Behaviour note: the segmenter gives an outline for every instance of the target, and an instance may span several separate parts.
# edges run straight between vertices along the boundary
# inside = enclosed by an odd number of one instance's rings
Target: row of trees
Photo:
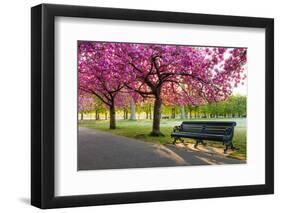
[[[227,100],[213,103],[210,103],[198,106],[167,106],[163,105],[161,112],[161,117],[164,119],[172,119],[179,118],[183,119],[190,118],[227,118],[242,117],[246,117],[247,113],[247,101],[246,96],[236,95],[238,96],[230,96]],[[124,120],[128,119],[132,120],[141,119],[148,119],[152,120],[153,114],[153,104],[151,103],[140,102],[133,106],[128,106],[118,107],[116,110],[120,118],[121,116]],[[90,118],[98,120],[103,119],[108,120],[108,112],[107,108],[100,100],[93,97],[91,102],[87,102],[84,109],[80,109],[80,119],[83,120],[85,114],[89,116],[90,114]]]
[[[237,87],[247,77],[244,73],[247,59],[245,48],[215,48],[168,45],[117,43],[79,41],[78,46],[78,73],[79,95],[79,108],[83,110],[83,103],[89,101],[89,97],[93,95],[101,102],[105,105],[109,112],[110,128],[112,129],[116,128],[116,108],[131,106],[132,110],[137,103],[148,103],[153,107],[152,120],[152,130],[151,135],[157,136],[161,135],[160,129],[161,109],[163,104],[167,106],[196,106],[203,105],[207,103],[217,103],[227,99],[232,93],[233,87]]]
[[[203,105],[195,106],[190,105],[183,108],[183,107],[179,106],[167,107],[163,107],[163,111],[162,113],[166,115],[170,115],[169,118],[182,118],[180,119],[189,118],[227,118],[242,117],[246,117],[247,113],[247,100],[246,96],[242,96],[239,95],[235,96],[230,96],[227,100],[213,103],[208,103]]]

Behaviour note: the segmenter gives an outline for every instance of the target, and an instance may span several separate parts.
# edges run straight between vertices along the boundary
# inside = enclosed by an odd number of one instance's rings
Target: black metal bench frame
[[[234,133],[234,129],[236,125],[236,122],[229,122],[201,121],[203,122],[197,121],[184,121],[180,126],[176,126],[173,128],[173,132],[171,133],[171,137],[174,138],[173,145],[174,143],[175,145],[178,140],[182,142],[184,142],[184,138],[189,138],[197,140],[194,146],[196,149],[199,143],[206,146],[206,142],[204,142],[204,140],[215,141],[221,141],[225,146],[224,153],[226,154],[228,149],[230,148],[233,150],[237,149],[233,144],[232,140],[233,138]]]

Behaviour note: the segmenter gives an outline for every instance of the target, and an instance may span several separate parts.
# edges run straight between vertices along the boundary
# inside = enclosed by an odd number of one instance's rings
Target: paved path
[[[212,154],[189,149],[185,150],[171,145],[162,145],[149,143],[134,139],[116,135],[92,129],[84,128],[79,127],[78,150],[78,170],[110,169],[133,168],[162,167],[174,166],[197,165],[224,164],[230,164],[245,163],[244,161],[228,158],[222,155]]]

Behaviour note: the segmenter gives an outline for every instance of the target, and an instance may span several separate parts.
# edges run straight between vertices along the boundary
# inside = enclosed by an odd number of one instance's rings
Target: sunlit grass
[[[161,132],[166,136],[159,137],[155,137],[148,135],[151,131],[152,125],[152,120],[139,120],[135,121],[127,120],[117,120],[117,128],[113,130],[109,128],[109,120],[98,120],[100,121],[93,120],[89,120],[79,121],[79,126],[84,127],[92,128],[100,130],[109,132],[113,134],[121,135],[127,137],[139,139],[143,141],[155,143],[165,144],[173,142],[170,135],[174,126],[176,125],[180,125],[183,120],[177,119],[172,119],[168,120],[161,120]],[[233,141],[234,145],[239,149],[230,154],[230,156],[241,159],[246,159],[246,119],[213,119],[211,120],[236,121],[237,125],[235,129]],[[208,142],[208,145],[216,147],[224,148],[221,142]],[[187,140],[193,142],[193,140]]]

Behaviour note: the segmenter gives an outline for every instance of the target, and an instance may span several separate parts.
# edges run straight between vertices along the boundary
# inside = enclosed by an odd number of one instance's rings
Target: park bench
[[[179,126],[175,126],[172,133],[171,132],[171,137],[174,138],[173,144],[175,144],[179,139],[181,142],[185,141],[181,138],[189,138],[197,140],[194,146],[195,148],[197,147],[199,143],[205,145],[207,144],[203,141],[205,140],[212,141],[221,141],[225,146],[224,153],[227,153],[227,151],[229,147],[233,150],[237,149],[233,145],[232,141],[234,133],[234,127],[236,126],[236,122],[217,122],[211,121],[213,122],[201,121],[203,122],[197,121],[185,121]]]

